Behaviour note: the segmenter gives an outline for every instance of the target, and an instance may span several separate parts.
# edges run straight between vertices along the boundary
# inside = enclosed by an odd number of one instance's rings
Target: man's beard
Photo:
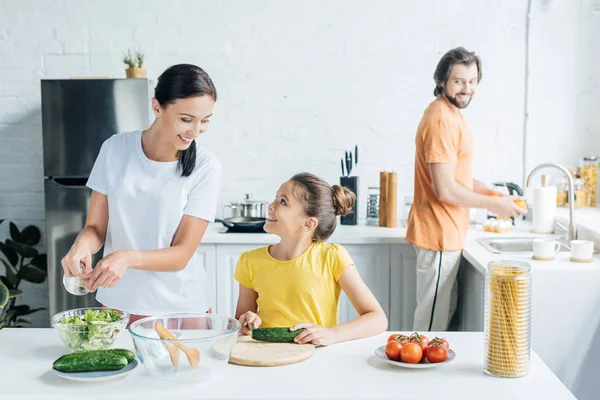
[[[460,103],[456,97],[451,97],[448,93],[444,87],[444,94],[448,101],[457,107],[457,108],[462,109],[466,108],[470,103],[472,96],[470,96],[468,101],[465,103]],[[463,93],[459,93],[457,94],[461,94],[465,95]]]

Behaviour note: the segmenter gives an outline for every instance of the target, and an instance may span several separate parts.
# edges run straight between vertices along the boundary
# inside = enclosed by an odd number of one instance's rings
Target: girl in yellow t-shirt
[[[361,278],[349,254],[341,245],[325,243],[336,228],[336,215],[345,215],[350,212],[355,201],[355,195],[348,189],[337,185],[331,186],[321,178],[302,172],[280,186],[275,199],[268,207],[268,216],[264,230],[280,237],[280,243],[243,253],[238,262],[234,276],[240,284],[236,315],[242,325],[242,334],[250,334],[250,328],[265,327],[290,327],[290,331],[305,328],[294,340],[299,343],[312,343],[316,345],[327,345],[377,334],[387,330],[387,318],[379,303]],[[360,316],[354,320],[337,326],[337,316],[341,289],[346,294]]]

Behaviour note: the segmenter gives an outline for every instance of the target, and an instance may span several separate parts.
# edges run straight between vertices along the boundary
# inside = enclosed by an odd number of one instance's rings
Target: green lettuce
[[[76,315],[62,318],[59,322],[66,325],[74,325],[73,329],[65,329],[65,340],[70,347],[75,350],[97,350],[110,347],[118,335],[120,331],[117,327],[110,325],[104,325],[108,322],[116,322],[121,320],[120,314],[114,310],[106,309],[101,311],[89,309],[82,316]]]

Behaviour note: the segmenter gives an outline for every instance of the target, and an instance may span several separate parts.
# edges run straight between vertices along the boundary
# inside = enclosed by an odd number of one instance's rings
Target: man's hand
[[[502,218],[515,217],[515,218],[521,215],[527,215],[527,210],[517,205],[514,201],[524,201],[523,197],[517,196],[499,196],[501,197],[494,198],[490,205],[489,210],[497,215]]]

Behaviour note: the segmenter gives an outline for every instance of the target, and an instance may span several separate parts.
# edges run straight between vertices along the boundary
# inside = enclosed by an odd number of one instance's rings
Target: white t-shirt
[[[189,177],[181,176],[181,169],[177,170],[177,162],[158,162],[148,159],[142,150],[141,131],[115,134],[104,142],[87,181],[87,187],[108,196],[109,217],[104,250],[104,256],[116,251],[128,249],[141,250],[156,250],[170,247],[176,231],[184,214],[209,221],[214,221],[218,197],[221,172],[221,164],[209,151],[197,146],[196,167]],[[164,313],[189,312],[206,312],[210,307],[206,274],[198,256],[195,252],[192,258],[183,270],[175,272],[155,272],[129,268],[114,288],[98,288],[96,298],[101,304],[137,315],[154,315]]]

